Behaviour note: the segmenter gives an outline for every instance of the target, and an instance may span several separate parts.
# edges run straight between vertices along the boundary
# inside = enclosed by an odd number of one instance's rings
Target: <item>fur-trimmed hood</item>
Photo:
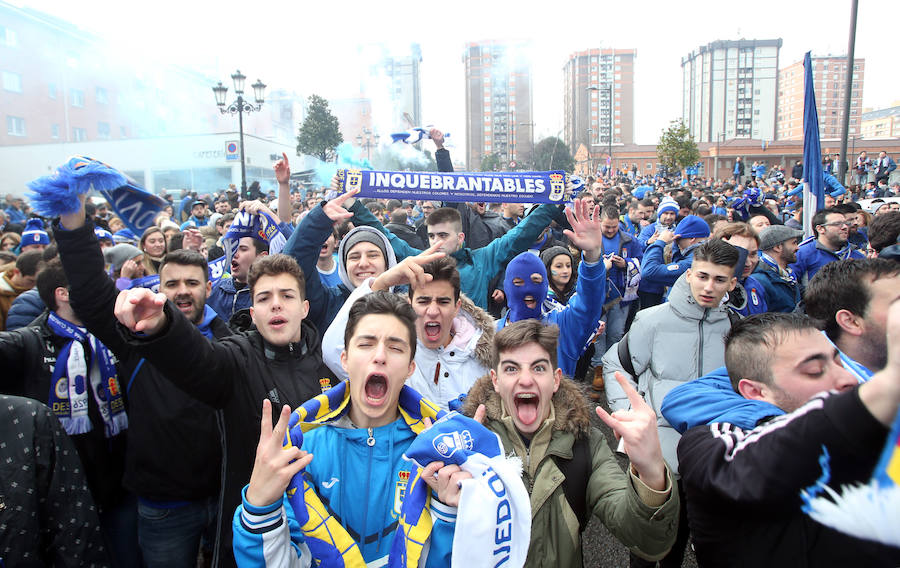
[[[475,347],[473,354],[482,366],[488,369],[492,367],[492,361],[493,341],[495,333],[495,320],[489,313],[475,305],[466,295],[461,293],[460,298],[461,303],[460,312],[464,312],[471,320],[476,327],[482,331]]]
[[[562,430],[572,433],[577,439],[589,434],[591,423],[590,417],[592,411],[582,387],[577,383],[563,376],[559,388],[552,399],[555,415],[554,430]],[[484,404],[486,408],[486,419],[500,421],[503,413],[500,396],[494,389],[490,376],[486,375],[477,380],[468,393],[462,408],[462,413],[468,416],[473,416],[479,404]]]

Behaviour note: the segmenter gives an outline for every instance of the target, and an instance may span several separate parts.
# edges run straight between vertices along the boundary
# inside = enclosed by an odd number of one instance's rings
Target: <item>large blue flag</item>
[[[803,126],[804,125],[803,159],[804,197],[803,223],[805,236],[813,235],[811,223],[812,216],[824,206],[824,180],[819,133],[819,128],[813,80],[813,71],[811,59],[811,52],[807,52],[804,57],[805,83]]]

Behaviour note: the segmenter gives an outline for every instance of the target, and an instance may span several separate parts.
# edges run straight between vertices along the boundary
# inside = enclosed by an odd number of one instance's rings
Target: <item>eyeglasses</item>
[[[841,227],[845,226],[849,227],[853,225],[853,223],[852,222],[844,221],[834,221],[836,222],[824,223],[819,226],[834,227]]]

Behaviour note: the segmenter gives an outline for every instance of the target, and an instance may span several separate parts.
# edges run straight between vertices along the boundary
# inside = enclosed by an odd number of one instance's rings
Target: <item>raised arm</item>
[[[277,161],[273,167],[276,179],[279,185],[278,192],[278,218],[283,223],[291,223],[291,218],[290,185],[289,186],[291,172],[287,155],[283,152],[282,159]]]

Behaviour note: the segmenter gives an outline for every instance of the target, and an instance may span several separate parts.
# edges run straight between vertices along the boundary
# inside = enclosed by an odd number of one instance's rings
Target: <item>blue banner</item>
[[[253,214],[243,210],[237,212],[233,221],[223,239],[225,256],[229,261],[237,250],[241,237],[251,237],[269,244],[269,254],[277,254],[282,251],[287,239],[278,227],[278,221],[263,211]]]
[[[803,148],[803,179],[805,183],[803,216],[805,236],[810,236],[815,231],[811,226],[811,219],[815,212],[824,207],[824,180],[819,132],[819,125],[817,113],[810,51],[804,55],[805,86],[803,124],[804,135]]]
[[[566,198],[566,183],[572,181],[576,186],[572,191],[577,191],[579,183],[583,185],[580,179],[560,171],[530,172],[461,172],[457,173],[439,172],[401,172],[347,169],[337,171],[343,192],[360,189],[359,197],[458,202],[553,203],[563,203]]]

